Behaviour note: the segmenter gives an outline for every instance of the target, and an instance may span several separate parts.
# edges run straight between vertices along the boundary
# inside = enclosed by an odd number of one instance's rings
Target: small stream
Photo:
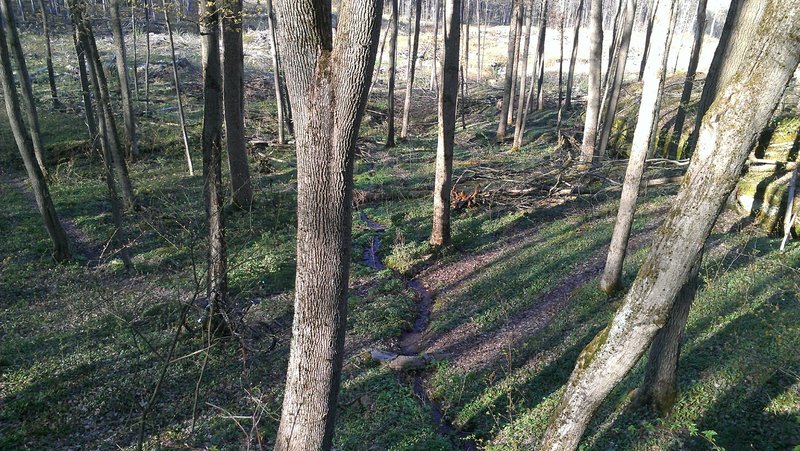
[[[429,324],[433,302],[433,297],[421,281],[413,277],[404,279],[407,287],[416,293],[417,303],[417,314],[412,329],[401,336],[399,342],[400,351],[401,355],[418,355],[421,351],[422,338]],[[436,428],[440,435],[451,438],[458,448],[468,451],[476,451],[477,447],[474,441],[461,436],[446,419],[440,406],[430,399],[425,388],[423,375],[423,371],[415,371],[407,376],[407,378],[415,395],[430,408]],[[381,239],[386,227],[370,219],[364,212],[360,212],[360,218],[374,234],[370,240],[370,245],[363,253],[363,263],[375,270],[382,270],[387,268],[378,255],[381,244]]]

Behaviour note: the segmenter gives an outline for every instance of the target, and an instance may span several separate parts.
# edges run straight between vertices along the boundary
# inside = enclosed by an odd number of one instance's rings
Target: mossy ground
[[[137,274],[125,276],[114,259],[104,255],[99,266],[87,269],[85,257],[61,266],[50,261],[48,240],[30,200],[11,182],[24,175],[4,117],[0,119],[0,167],[3,172],[0,259],[0,447],[6,449],[135,447],[142,410],[151,394],[185,302],[197,291],[196,277],[202,277],[204,260],[202,178],[187,176],[168,76],[154,78],[152,116],[139,118],[143,158],[129,167],[141,208],[125,216]],[[586,449],[699,449],[715,443],[728,449],[788,449],[800,443],[800,329],[796,326],[800,311],[800,246],[791,243],[786,254],[778,254],[776,241],[748,227],[734,233],[716,230],[702,272],[702,285],[690,317],[679,373],[679,396],[673,416],[663,420],[625,410],[627,393],[641,381],[641,363],[602,406],[582,445]],[[188,322],[195,332],[182,332],[173,362],[145,423],[146,449],[269,447],[277,427],[290,334],[295,261],[295,172],[293,149],[274,147],[252,153],[256,201],[250,211],[226,210],[231,288],[236,304],[248,310],[248,347],[233,339],[215,342],[206,354],[203,334],[194,326],[203,313],[190,308]],[[391,150],[382,149],[385,130],[380,114],[368,113],[355,178],[356,189],[388,199],[364,204],[354,214],[348,353],[344,368],[335,442],[336,449],[455,449],[459,439],[440,434],[430,408],[414,395],[409,379],[364,359],[359,351],[375,347],[391,349],[416,318],[415,296],[402,279],[427,257],[432,208],[430,197],[408,194],[432,188],[435,118],[431,93],[420,91],[412,139]],[[604,249],[614,224],[615,194],[580,197],[563,206],[529,212],[485,206],[453,213],[453,245],[437,256],[444,265],[484,252],[515,233],[526,232],[528,240],[453,287],[428,287],[439,290],[429,331],[443,335],[466,323],[489,335],[536,305],[535,301]],[[568,305],[543,327],[496,354],[479,369],[465,371],[446,358],[430,367],[425,378],[429,392],[460,436],[470,436],[489,449],[526,449],[542,432],[581,350],[607,323],[621,297],[606,298],[593,277],[568,294]],[[38,102],[52,175],[51,188],[58,212],[75,225],[95,249],[102,250],[112,231],[98,154],[90,150],[78,112],[54,113],[45,101]],[[530,143],[514,154],[492,145],[494,103],[475,101],[468,121],[476,126],[458,132],[455,172],[477,165],[533,171],[554,154],[544,117],[532,117]],[[194,64],[183,66],[193,160],[199,169],[200,98],[197,81],[196,41],[185,35],[178,37],[179,55]],[[271,94],[248,97],[248,132],[261,137],[274,137],[275,114]],[[674,186],[647,190],[633,233],[643,232],[671,202]],[[63,101],[79,105],[67,38],[58,38],[54,46]],[[379,256],[391,269],[376,271],[360,262],[375,233],[361,222],[360,212],[384,226]],[[41,38],[34,33],[23,34],[31,68],[42,67]],[[633,250],[625,265],[625,285],[631,282],[648,249]],[[267,64],[255,46],[247,77],[259,78]],[[382,85],[378,84],[369,110],[381,112]],[[153,50],[158,61],[166,59],[165,42],[160,35]],[[474,99],[496,95],[494,88],[474,87]],[[34,85],[40,99],[47,99],[46,82],[37,79]],[[568,128],[581,121],[577,112],[567,120]]]

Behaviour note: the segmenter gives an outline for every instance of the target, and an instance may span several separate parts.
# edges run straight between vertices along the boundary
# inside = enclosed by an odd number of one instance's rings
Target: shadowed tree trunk
[[[310,0],[276,0],[275,5],[285,73],[294,113],[297,156],[297,263],[292,338],[280,424],[275,443],[275,450],[309,450],[330,449],[333,438],[347,318],[347,299],[351,250],[353,165],[356,139],[374,67],[380,28],[382,0],[341,0],[335,46],[332,38],[330,2]]]
[[[388,92],[388,129],[387,134],[386,147],[395,147],[395,86],[397,62],[398,19],[399,12],[398,9],[398,0],[388,0],[391,6],[392,12],[389,27],[389,69]]]
[[[576,448],[585,429],[600,404],[636,363],[645,351],[662,325],[666,323],[678,292],[688,280],[690,273],[718,215],[735,185],[754,142],[775,110],[783,90],[762,87],[785,87],[797,67],[800,54],[800,42],[794,34],[785,31],[800,29],[800,0],[760,2],[762,11],[758,25],[759,33],[753,33],[738,51],[745,55],[718,102],[713,103],[702,123],[697,147],[679,193],[657,234],[648,256],[642,266],[634,283],[608,327],[594,338],[581,354],[552,420],[538,448],[544,450],[571,450]]]
[[[509,109],[513,107],[510,104],[512,96],[514,70],[516,49],[515,50],[517,23],[521,18],[521,6],[522,0],[512,0],[512,22],[509,26],[509,32],[507,58],[502,102],[496,135],[496,140],[499,144],[505,140],[507,128],[507,120]]]
[[[600,137],[598,152],[599,155],[605,155],[606,150],[613,125],[617,109],[625,72],[627,59],[635,17],[637,0],[624,0],[625,4],[624,17],[615,60],[616,66],[608,69],[613,72],[613,76],[610,80],[611,85],[608,91],[608,99],[604,102],[605,106],[604,117]]]
[[[442,80],[438,105],[438,136],[435,169],[433,224],[430,244],[439,247],[448,244],[450,240],[450,199],[456,114],[456,106],[458,87],[461,0],[446,0],[443,27],[445,45],[442,66]]]
[[[37,205],[47,231],[53,244],[53,258],[59,262],[67,260],[71,257],[71,252],[69,240],[59,220],[54,206],[41,168],[36,160],[31,139],[24,125],[12,72],[12,64],[8,49],[6,35],[2,25],[0,28],[0,80],[3,90],[5,107],[8,117],[11,130],[24,163]]]
[[[597,128],[601,104],[601,78],[603,33],[602,24],[602,0],[590,0],[589,32],[590,40],[588,76],[587,102],[580,160],[583,166],[595,164],[598,156],[596,144]]]
[[[55,110],[59,110],[63,107],[58,97],[58,93],[56,84],[52,58],[50,27],[47,10],[45,6],[44,0],[39,0],[40,11],[42,16],[42,25],[44,34],[46,51],[46,62],[52,103]]]
[[[408,135],[410,108],[412,97],[413,84],[415,77],[416,61],[418,53],[422,0],[414,0],[414,24],[413,33],[409,30],[409,39],[408,43],[409,51],[409,61],[407,70],[405,96],[401,131],[400,135],[402,139],[406,139]],[[411,23],[411,5],[409,5],[409,11],[408,22]]]
[[[273,65],[273,85],[275,93],[276,102],[277,120],[278,144],[286,144],[285,131],[285,124],[286,116],[284,108],[283,89],[281,89],[281,73],[279,61],[279,50],[277,45],[275,16],[272,4],[272,0],[265,0],[265,5],[269,29],[268,33],[270,44],[270,53]]]
[[[646,69],[638,116],[633,138],[630,156],[627,168],[616,221],[600,286],[605,293],[610,294],[620,288],[623,265],[643,172],[648,152],[653,144],[658,118],[658,106],[663,87],[669,44],[670,26],[674,23],[675,9],[675,0],[660,0],[658,7],[651,45],[650,55]]]
[[[128,76],[127,63],[124,38],[120,17],[120,0],[111,0],[111,25],[114,41],[114,50],[116,58],[116,63],[117,73],[121,94],[123,118],[127,140],[125,148],[128,158],[136,160],[139,156],[135,117],[134,113]]]
[[[245,137],[243,76],[244,60],[242,37],[242,0],[223,0],[224,12],[221,23],[222,28],[223,56],[224,106],[227,150],[233,203],[240,208],[249,208],[252,202],[253,192],[247,154]]]
[[[683,131],[686,114],[693,87],[701,49],[705,32],[707,0],[699,0],[697,6],[697,16],[695,24],[695,31],[694,40],[686,76],[684,83],[679,106],[676,114],[673,132],[671,138],[669,139],[668,158],[676,159],[681,136]]]
[[[3,17],[3,26],[5,26],[7,44],[12,56],[16,63],[19,76],[19,82],[21,89],[21,105],[27,119],[27,124],[30,131],[30,135],[37,162],[46,178],[48,174],[44,158],[44,148],[41,139],[40,126],[29,73],[22,48],[13,14],[13,10],[9,0],[0,0],[0,13]]]
[[[575,67],[576,65],[579,40],[579,32],[582,20],[584,3],[584,0],[580,0],[575,21],[571,55],[568,72],[566,83],[566,91],[565,95],[564,108],[568,109],[572,108],[572,99],[574,80]]]
[[[176,60],[174,40],[169,10],[165,1],[163,3],[165,23],[169,40],[173,81],[176,97],[179,119],[184,146],[184,150],[188,168],[188,172],[190,176],[194,175],[187,130],[185,122],[185,116],[183,108],[182,93]]]
[[[223,91],[219,41],[220,15],[219,11],[221,4],[204,0],[199,0],[199,6],[202,53],[203,93],[204,102],[203,107],[202,146],[205,211],[208,231],[207,270],[206,286],[207,290],[208,312],[207,318],[213,335],[224,335],[230,332],[226,322],[228,289],[227,282],[227,264],[224,217],[223,210],[222,155]]]

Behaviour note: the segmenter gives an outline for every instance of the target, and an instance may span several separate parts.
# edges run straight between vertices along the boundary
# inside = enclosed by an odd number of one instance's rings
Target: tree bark
[[[389,27],[389,69],[388,92],[388,109],[387,120],[388,124],[387,137],[385,147],[391,148],[396,146],[395,139],[395,86],[397,62],[398,19],[398,0],[388,0],[391,6],[392,12]]]
[[[273,65],[273,81],[276,101],[278,144],[286,144],[285,131],[286,114],[284,107],[283,89],[281,87],[281,76],[279,52],[276,36],[276,23],[274,11],[272,5],[272,0],[265,0],[265,4],[269,29],[268,33],[270,42],[270,52]]]
[[[232,192],[233,204],[240,208],[246,209],[250,207],[253,197],[253,192],[247,154],[245,135],[243,74],[244,68],[244,58],[242,38],[242,0],[222,0],[225,13],[221,19],[223,50],[223,58],[224,106],[227,150]]]
[[[52,59],[52,55],[50,31],[50,27],[47,10],[45,7],[44,0],[39,0],[39,3],[42,16],[42,25],[44,34],[46,51],[46,63],[52,103],[55,110],[59,110],[63,108],[63,106],[59,100]]]
[[[3,24],[6,29],[6,36],[7,44],[13,58],[16,62],[19,75],[19,83],[21,87],[21,93],[22,107],[27,119],[30,132],[30,136],[37,161],[45,177],[47,177],[48,173],[44,158],[44,149],[41,137],[40,127],[38,115],[35,104],[35,99],[32,88],[31,80],[19,38],[11,4],[9,0],[0,0],[0,13],[3,17]]]
[[[439,38],[440,18],[441,0],[434,0],[434,25],[433,44],[432,69],[430,83],[430,89],[435,90],[438,94],[439,90],[439,84],[438,80],[439,76],[438,72],[439,56]]]
[[[24,126],[20,105],[13,77],[11,60],[8,50],[6,35],[2,25],[0,25],[0,62],[2,66],[0,70],[0,80],[3,90],[5,106],[11,130],[24,163],[40,214],[53,245],[53,258],[59,262],[67,260],[71,257],[71,250],[68,238],[59,220],[49,192],[45,177],[38,162],[37,162],[28,130]],[[0,14],[5,15],[4,11]]]
[[[566,83],[566,91],[565,95],[564,108],[568,109],[572,108],[572,99],[574,80],[575,67],[576,65],[579,40],[579,32],[581,24],[583,12],[584,0],[580,0],[575,21],[571,55],[568,72]]]
[[[507,59],[502,102],[496,135],[496,142],[500,143],[505,140],[507,128],[507,119],[509,110],[511,106],[510,102],[512,97],[513,81],[516,49],[515,48],[516,39],[517,21],[521,16],[521,6],[522,0],[512,0],[512,6],[513,10],[512,15],[512,22],[509,26],[509,33]]]
[[[150,101],[149,97],[150,89],[150,76],[149,71],[151,55],[150,29],[151,23],[150,19],[152,12],[152,7],[151,0],[144,0],[145,28],[145,37],[146,49],[144,71],[145,106],[145,115],[149,115],[149,105]]]
[[[676,115],[673,132],[669,141],[668,158],[676,159],[680,140],[683,131],[686,114],[693,87],[701,49],[705,32],[707,0],[698,0],[694,39],[690,58],[679,106]]]
[[[545,41],[547,25],[547,10],[548,4],[547,0],[543,0],[541,7],[541,16],[538,39],[537,52],[537,64],[534,75],[536,77],[537,97],[537,110],[541,112],[544,108],[544,98],[543,87],[544,79],[545,57]]]
[[[461,0],[447,0],[445,4],[444,37],[445,46],[442,67],[442,81],[438,105],[438,134],[435,170],[433,227],[430,241],[431,245],[438,247],[447,245],[450,240],[450,199],[456,115],[456,107],[458,84],[459,52],[460,34],[460,8]]]
[[[191,157],[188,135],[185,120],[185,114],[183,108],[182,93],[176,60],[174,41],[170,16],[167,4],[164,1],[164,14],[166,27],[169,40],[172,70],[173,74],[173,82],[175,90],[179,119],[184,146],[185,156],[188,168],[188,172],[190,176],[194,175],[193,165]]]
[[[637,3],[636,0],[625,0],[625,6],[622,30],[619,40],[619,44],[616,57],[616,66],[608,68],[614,74],[608,91],[609,95],[605,105],[604,118],[602,126],[598,150],[599,155],[605,155],[617,109],[625,72],[627,59],[635,17]]]
[[[782,94],[783,89],[763,89],[767,87],[786,86],[797,66],[800,55],[800,40],[786,30],[800,29],[800,0],[779,1],[760,2],[762,11],[756,32],[736,50],[745,55],[719,100],[713,104],[702,123],[697,148],[679,193],[657,234],[649,255],[642,266],[634,283],[608,327],[584,349],[571,376],[561,401],[539,447],[543,450],[575,450],[588,423],[600,404],[637,362],[667,319],[678,292],[684,285],[717,217],[736,182],[754,142],[773,113]]]
[[[609,295],[620,288],[623,265],[642,176],[648,152],[653,144],[654,130],[657,126],[658,116],[658,105],[662,90],[666,67],[670,28],[675,12],[675,0],[661,0],[658,7],[651,45],[650,55],[646,69],[639,112],[627,168],[616,221],[603,275],[600,284],[601,289]]]
[[[420,24],[421,16],[422,0],[414,0],[414,24],[413,33],[409,30],[409,39],[408,43],[409,51],[409,61],[407,69],[405,96],[401,131],[400,135],[402,139],[407,139],[408,135],[409,120],[413,89],[413,85],[415,77],[416,62],[419,44]],[[411,8],[409,4],[409,11],[408,22],[411,23]]]
[[[526,16],[525,25],[522,42],[522,52],[520,57],[521,63],[520,71],[521,75],[519,85],[519,92],[517,100],[516,113],[516,117],[512,149],[517,150],[521,147],[521,134],[524,133],[523,126],[524,117],[526,116],[524,110],[527,106],[526,99],[526,83],[531,31],[533,22],[534,14],[533,2],[531,2],[531,6]],[[534,64],[533,74],[531,78],[531,83],[534,83],[536,72],[536,68],[539,64]],[[541,18],[540,16],[539,27],[541,27]]]
[[[644,75],[647,59],[648,61],[651,39],[655,18],[655,13],[660,0],[653,0],[652,8],[647,17],[644,47],[639,72],[638,81],[642,80]]]
[[[284,59],[286,78],[294,112],[297,159],[298,200],[297,261],[292,339],[281,418],[275,446],[276,450],[308,450],[331,449],[344,348],[351,247],[353,167],[355,144],[373,71],[380,27],[382,0],[343,0],[340,5],[335,47],[332,39],[330,2],[310,0],[277,0],[275,4]]]
[[[521,43],[525,13],[525,5],[524,0],[519,0],[519,13],[514,23],[516,27],[514,35],[515,38],[513,63],[512,72],[512,81],[507,120],[507,125],[511,125],[514,124],[513,116],[517,85],[519,82],[519,72],[521,49]]]
[[[90,83],[89,76],[87,72],[87,61],[85,49],[80,41],[77,28],[73,29],[73,41],[78,61],[78,67],[82,98],[84,106],[85,118],[90,140],[94,149],[98,148],[98,133],[94,110],[91,99]]]
[[[116,58],[116,65],[121,94],[123,118],[127,140],[126,145],[126,152],[128,159],[139,159],[138,141],[134,110],[131,98],[131,94],[128,76],[127,62],[124,38],[120,17],[120,0],[112,0],[111,9],[111,28],[114,40],[114,50]]]
[[[224,216],[223,212],[222,153],[223,92],[219,37],[220,17],[220,3],[199,0],[199,4],[202,53],[203,93],[204,102],[203,107],[202,145],[205,210],[208,234],[207,266],[206,289],[209,313],[206,320],[210,321],[210,329],[214,335],[225,335],[230,331],[226,321],[228,304],[227,263]]]
[[[601,90],[602,44],[603,37],[602,20],[602,0],[590,0],[589,30],[590,40],[589,59],[587,103],[580,159],[581,165],[594,165],[598,158],[596,143],[598,121],[600,112]]]

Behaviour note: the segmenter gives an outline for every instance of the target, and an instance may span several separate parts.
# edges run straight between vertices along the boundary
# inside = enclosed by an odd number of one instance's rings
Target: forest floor
[[[0,122],[0,312],[0,449],[106,449],[135,447],[141,430],[146,449],[208,449],[269,448],[278,424],[291,327],[295,260],[296,173],[292,146],[256,145],[251,148],[255,202],[248,211],[226,209],[230,288],[241,324],[237,336],[208,343],[197,325],[204,312],[192,307],[201,295],[205,251],[201,176],[187,176],[167,75],[160,76],[157,67],[152,96],[160,101],[139,119],[143,157],[129,167],[140,207],[125,216],[135,274],[125,275],[121,263],[107,248],[112,228],[99,157],[86,140],[78,109],[59,113],[40,101],[53,198],[80,255],[62,266],[50,260],[48,239],[29,195],[21,163],[4,118]],[[554,103],[531,117],[525,145],[516,153],[494,143],[497,88],[472,85],[463,127],[459,121],[454,169],[455,191],[464,201],[453,213],[453,244],[434,257],[427,243],[431,226],[436,117],[433,93],[421,88],[414,97],[411,139],[385,149],[385,84],[376,83],[358,145],[347,346],[334,445],[338,450],[529,449],[543,431],[581,349],[606,325],[623,297],[604,295],[597,286],[614,221],[624,164],[607,164],[585,191],[571,190],[585,180],[571,171],[569,148],[556,146]],[[800,444],[800,243],[792,241],[783,255],[777,251],[779,239],[766,234],[730,209],[720,218],[709,241],[680,362],[678,403],[668,419],[628,410],[627,394],[643,380],[641,362],[602,405],[584,438],[583,449],[791,449]],[[624,273],[624,285],[630,285],[678,186],[662,185],[643,189]],[[248,132],[256,143],[274,141],[275,112],[268,79],[255,70],[248,72]],[[197,66],[189,57],[182,66],[195,167],[199,167],[200,97]],[[372,360],[369,351],[432,355],[423,369],[400,372]],[[78,106],[73,75],[60,59],[68,106]],[[575,136],[581,120],[577,109],[565,119],[564,135]],[[648,178],[675,175],[675,167],[653,165]],[[626,90],[626,105],[636,104],[636,84]],[[35,88],[45,99],[46,80],[37,81]],[[155,53],[164,57],[163,39],[158,38]],[[153,394],[166,360],[166,377]],[[167,354],[177,330],[177,350]],[[182,36],[178,45],[194,45]]]

